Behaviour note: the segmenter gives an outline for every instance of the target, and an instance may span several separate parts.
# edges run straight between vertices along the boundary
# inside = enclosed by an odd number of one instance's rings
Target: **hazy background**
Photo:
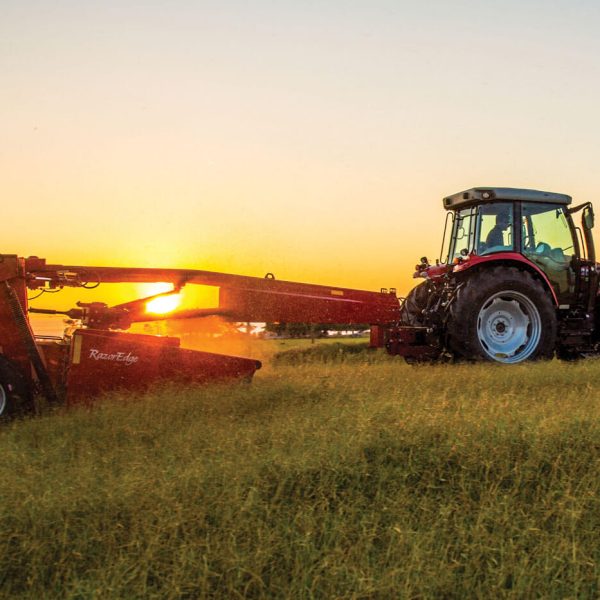
[[[421,255],[438,256],[444,218],[441,197],[477,185],[530,187],[572,194],[577,202],[597,199],[600,182],[598,169],[600,74],[600,3],[579,1],[395,1],[115,2],[44,2],[1,0],[0,15],[0,195],[2,199],[2,252],[44,256],[51,262],[112,265],[194,267],[261,276],[269,270],[284,279],[372,289],[395,286],[403,293],[411,287],[413,266]]]

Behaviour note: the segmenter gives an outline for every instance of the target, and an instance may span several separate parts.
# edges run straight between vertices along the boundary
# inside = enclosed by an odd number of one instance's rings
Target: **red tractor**
[[[429,359],[460,358],[510,363],[556,356],[567,360],[600,351],[600,312],[598,308],[598,274],[592,234],[594,215],[591,203],[571,207],[571,197],[561,194],[522,189],[484,187],[472,189],[444,198],[443,203],[448,212],[442,247],[443,256],[433,266],[423,257],[414,276],[425,279],[409,293],[402,306],[401,325],[381,334],[390,353],[402,355],[409,361]]]

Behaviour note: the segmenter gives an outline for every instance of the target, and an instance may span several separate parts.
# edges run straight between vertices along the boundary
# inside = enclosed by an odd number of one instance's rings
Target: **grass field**
[[[252,385],[217,386],[191,390],[165,388],[143,397],[110,396],[93,410],[71,410],[11,424],[0,430],[0,595],[12,598],[595,598],[600,595],[600,362],[552,363],[511,367],[481,365],[406,367],[401,361],[367,353],[345,353],[334,345],[328,355],[285,358],[259,372]]]

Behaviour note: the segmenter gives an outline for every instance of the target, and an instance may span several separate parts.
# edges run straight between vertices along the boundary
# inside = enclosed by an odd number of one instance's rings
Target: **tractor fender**
[[[559,303],[554,289],[546,275],[539,267],[520,253],[510,252],[499,254],[492,254],[488,256],[478,256],[474,254],[470,255],[461,262],[453,267],[453,273],[462,273],[472,268],[477,267],[498,265],[515,266],[529,271],[538,276],[549,293],[555,306],[558,307]]]

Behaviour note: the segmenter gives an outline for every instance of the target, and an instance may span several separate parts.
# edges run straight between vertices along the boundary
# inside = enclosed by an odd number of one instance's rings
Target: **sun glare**
[[[164,314],[175,310],[181,302],[181,294],[172,294],[167,296],[161,296],[148,301],[146,305],[146,311],[150,313],[159,314]]]

